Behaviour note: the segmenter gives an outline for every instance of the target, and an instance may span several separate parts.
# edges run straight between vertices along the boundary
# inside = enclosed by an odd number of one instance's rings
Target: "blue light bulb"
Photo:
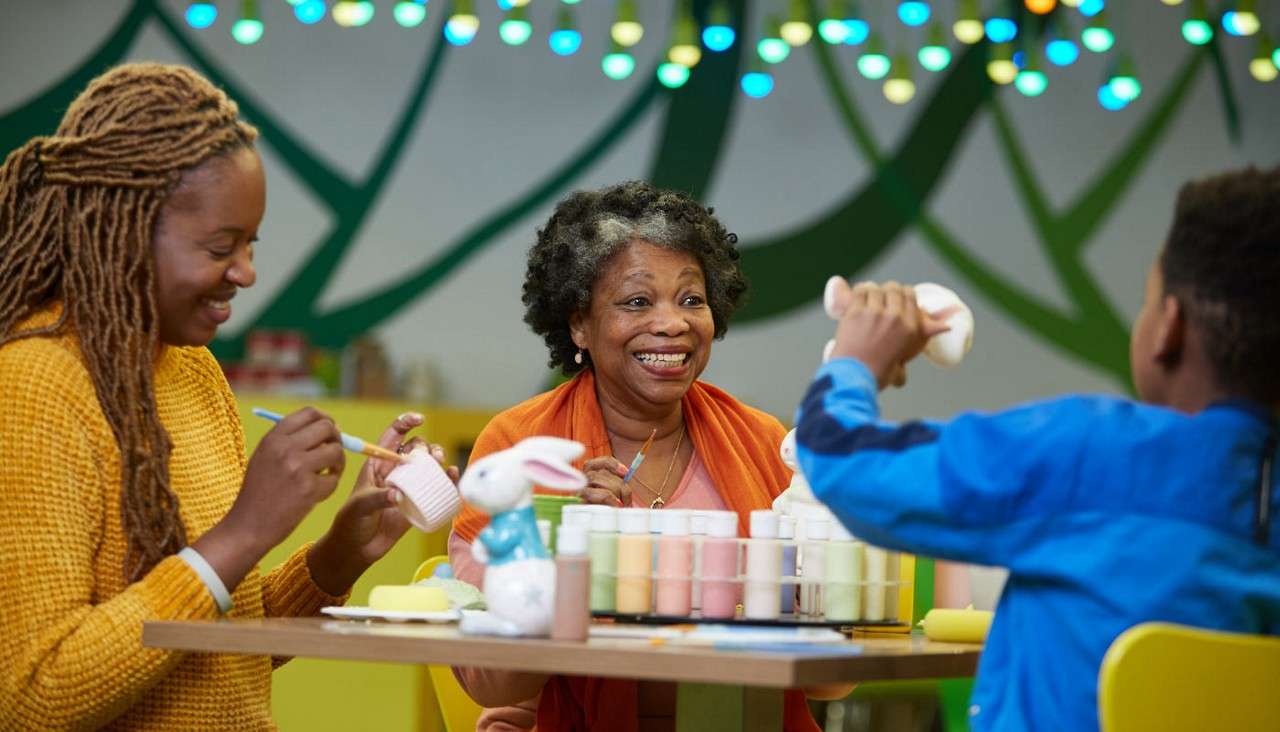
[[[844,45],[858,45],[866,41],[869,35],[869,25],[865,20],[855,18],[844,21],[848,29],[848,34],[844,40]]]
[[[910,0],[899,3],[898,14],[901,21],[908,26],[918,26],[927,22],[931,14],[930,5],[926,2]]]
[[[323,19],[326,13],[326,6],[324,0],[303,0],[294,6],[294,14],[298,21],[307,25],[311,25],[316,23]]]
[[[1078,7],[1081,14],[1087,17],[1093,17],[1103,10],[1105,6],[1105,0],[1083,0]]]
[[[1078,46],[1072,41],[1065,39],[1055,39],[1046,44],[1045,53],[1050,62],[1060,66],[1068,66],[1075,62],[1079,57],[1080,53]]]
[[[1103,108],[1109,111],[1117,111],[1124,108],[1129,103],[1116,95],[1109,84],[1104,84],[1099,87],[1097,96],[1100,104]]]
[[[548,37],[548,44],[552,51],[558,55],[563,56],[568,56],[577,52],[581,46],[582,40],[581,33],[576,30],[570,29],[560,29],[552,32]]]
[[[730,26],[718,25],[709,25],[702,31],[702,40],[707,49],[716,52],[722,52],[730,48],[734,43],[736,36],[734,29]]]
[[[1011,41],[1017,36],[1018,28],[1016,24],[1012,19],[1000,17],[993,17],[986,21],[985,28],[988,38],[995,43],[1005,43]]]
[[[188,23],[192,28],[201,29],[208,28],[215,22],[217,15],[217,8],[213,3],[205,2],[193,2],[188,6],[185,16]]]
[[[752,71],[743,75],[740,83],[744,94],[752,98],[758,99],[768,96],[774,88],[774,82],[773,78],[770,74],[758,71]]]

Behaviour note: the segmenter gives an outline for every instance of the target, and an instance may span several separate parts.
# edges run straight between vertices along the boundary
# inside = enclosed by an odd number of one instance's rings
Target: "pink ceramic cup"
[[[461,510],[462,502],[459,492],[438,462],[425,450],[418,449],[408,454],[409,461],[396,468],[387,476],[386,483],[396,488],[400,494],[396,505],[413,526],[425,532],[431,532],[443,526]]]

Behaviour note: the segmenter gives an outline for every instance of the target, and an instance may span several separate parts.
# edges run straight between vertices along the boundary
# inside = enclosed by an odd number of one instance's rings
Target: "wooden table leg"
[[[695,683],[680,683],[677,690],[676,721],[676,732],[775,732],[782,729],[783,715],[783,689]]]

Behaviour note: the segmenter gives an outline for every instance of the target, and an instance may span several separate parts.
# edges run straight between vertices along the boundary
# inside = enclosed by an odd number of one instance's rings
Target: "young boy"
[[[850,304],[837,328],[835,356],[817,372],[797,416],[798,460],[814,491],[856,535],[882,546],[959,561],[1004,566],[1011,570],[982,658],[970,712],[973,729],[1097,730],[1096,685],[1103,654],[1121,631],[1144,621],[1163,621],[1249,633],[1280,633],[1280,530],[1270,520],[1280,509],[1276,462],[1280,384],[1280,170],[1250,169],[1186,184],[1180,193],[1170,235],[1147,280],[1145,301],[1131,335],[1131,367],[1140,402],[1106,396],[1069,396],[990,414],[963,414],[948,422],[880,422],[875,396],[922,347],[928,336],[946,328],[918,311],[910,287],[863,283],[840,294]]]

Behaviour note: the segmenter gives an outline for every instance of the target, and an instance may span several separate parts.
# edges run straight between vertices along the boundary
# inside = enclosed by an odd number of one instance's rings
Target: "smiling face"
[[[715,325],[707,300],[704,272],[692,254],[667,249],[637,240],[610,257],[593,288],[588,312],[574,315],[570,322],[572,339],[578,348],[589,351],[598,385],[616,399],[643,409],[677,404],[708,363]]]
[[[265,208],[265,181],[258,153],[247,146],[208,160],[183,174],[182,179],[163,205],[153,233],[156,297],[161,342],[177,346],[206,345],[214,339],[217,327],[231,317],[230,301],[239,288],[250,287],[254,283],[253,246]]]

